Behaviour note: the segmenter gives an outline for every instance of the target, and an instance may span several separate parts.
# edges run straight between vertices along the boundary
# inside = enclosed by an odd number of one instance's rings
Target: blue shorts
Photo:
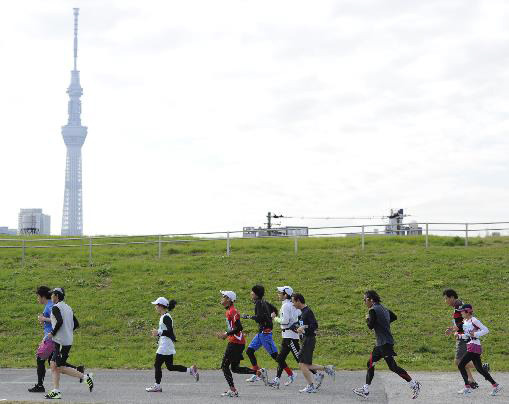
[[[278,350],[274,342],[272,333],[257,333],[251,342],[248,347],[256,351],[262,346],[264,347],[267,352],[271,355],[274,353],[278,354]]]

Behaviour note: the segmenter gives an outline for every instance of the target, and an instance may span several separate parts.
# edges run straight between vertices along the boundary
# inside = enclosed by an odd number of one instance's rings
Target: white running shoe
[[[293,375],[289,376],[288,377],[287,383],[286,381],[284,384],[286,386],[288,386],[293,383],[296,379],[296,374],[294,373]]]
[[[499,384],[497,384],[493,389],[491,393],[490,394],[491,396],[495,396],[504,388]]]
[[[47,394],[45,396],[46,399],[61,399],[62,397],[61,393],[59,390],[53,389]]]
[[[416,399],[419,395],[421,386],[421,383],[417,381],[416,381],[414,385],[412,386],[411,387],[412,391],[413,391],[412,395],[412,399]]]
[[[277,377],[275,377],[273,381],[269,381],[268,384],[271,388],[272,387],[276,389],[279,389],[280,387],[280,379]]]
[[[234,398],[239,397],[239,395],[238,391],[235,391],[229,390],[221,394],[222,397],[229,397]]]
[[[147,388],[146,389],[147,392],[162,392],[162,387],[155,384]]]
[[[327,373],[327,375],[331,377],[335,380],[335,374],[336,374],[335,370],[335,366],[331,365],[326,365],[324,371],[325,369],[325,373]]]
[[[362,387],[358,388],[351,389],[354,393],[355,394],[366,399],[369,397],[369,391],[367,391]]]
[[[306,387],[300,390],[299,389],[299,393],[316,393],[317,391],[313,385],[314,384],[308,384]]]
[[[466,395],[464,396],[471,395],[473,393],[473,389],[470,388],[470,387],[466,387],[461,390],[457,392],[460,394]]]
[[[191,370],[190,373],[191,376],[194,377],[195,381],[197,382],[199,381],[199,377],[198,368],[197,369],[196,365],[192,365],[190,369]]]
[[[314,382],[313,384],[316,390],[318,390],[323,382],[325,375],[322,373],[316,373],[314,376]]]
[[[261,368],[260,370],[259,368],[259,372],[261,380],[264,382],[265,386],[269,385],[268,384],[268,373],[266,369],[265,368]]]
[[[255,382],[262,380],[262,379],[255,374],[253,375],[249,378],[246,379],[246,382],[254,383]]]

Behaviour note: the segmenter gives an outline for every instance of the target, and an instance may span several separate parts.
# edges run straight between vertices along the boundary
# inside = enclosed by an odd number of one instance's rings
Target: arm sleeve
[[[389,309],[390,320],[391,324],[392,322],[397,320],[397,315],[391,311]]]
[[[370,309],[368,313],[368,316],[370,316],[366,319],[367,325],[369,329],[373,329],[376,323],[376,314],[374,310],[372,309]]]
[[[478,338],[482,336],[487,334],[489,331],[489,329],[477,319],[475,319],[472,323],[477,327],[480,329],[474,333],[474,337]]]
[[[59,309],[57,306],[53,306],[52,309],[52,313],[53,315],[56,319],[56,323],[52,331],[54,337],[59,330],[63,323],[63,321],[60,310]]]
[[[77,318],[73,315],[73,320],[74,324],[73,331],[77,329],[77,327],[78,329],[80,325]]]
[[[242,323],[241,325],[240,319],[237,319],[234,324],[234,326],[231,330],[226,333],[228,335],[233,335],[238,333],[243,330]]]
[[[163,321],[164,324],[167,328],[167,330],[164,330],[161,335],[169,338],[174,342],[176,342],[176,337],[175,337],[172,323],[172,319],[168,316],[164,316]]]

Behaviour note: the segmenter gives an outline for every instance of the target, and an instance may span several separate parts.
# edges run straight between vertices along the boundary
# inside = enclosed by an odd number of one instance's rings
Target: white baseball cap
[[[284,286],[280,287],[277,287],[278,292],[282,293],[286,293],[288,296],[292,296],[293,294],[293,289],[289,286]]]
[[[163,297],[159,297],[154,301],[153,300],[152,304],[157,305],[161,305],[167,307],[169,306],[169,300]]]
[[[222,291],[221,289],[220,293],[224,296],[228,297],[231,301],[235,301],[236,299],[236,293],[232,291]]]

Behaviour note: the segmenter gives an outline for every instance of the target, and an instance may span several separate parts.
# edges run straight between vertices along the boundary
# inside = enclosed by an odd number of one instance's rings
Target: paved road
[[[301,394],[297,391],[304,383],[300,373],[295,384],[276,390],[265,387],[260,383],[254,384],[245,383],[243,375],[234,375],[240,394],[239,399],[226,399],[219,396],[227,387],[221,371],[202,371],[200,381],[196,383],[187,374],[163,372],[163,393],[146,393],[143,389],[153,383],[153,371],[121,370],[95,370],[96,387],[91,394],[84,384],[79,384],[77,380],[66,376],[62,376],[61,388],[63,395],[62,403],[216,403],[232,400],[237,404],[250,403],[293,403],[343,403],[347,404],[364,402],[364,400],[353,395],[351,389],[363,384],[364,372],[341,371],[337,373],[335,382],[327,376],[318,394]],[[422,382],[422,392],[417,403],[449,404],[458,398],[456,391],[463,387],[458,373],[425,373],[413,373],[414,377]],[[26,389],[34,384],[35,369],[0,369],[0,403],[25,401],[36,402],[44,401],[42,394],[28,393]],[[412,402],[409,387],[397,376],[387,371],[379,371],[375,376],[369,401],[371,403],[407,404]],[[509,373],[493,373],[494,378],[508,388],[498,397],[488,397],[490,384],[480,379],[481,388],[470,398],[461,398],[461,403],[509,403]],[[48,372],[47,383],[52,375]],[[268,376],[274,376],[273,370]]]

